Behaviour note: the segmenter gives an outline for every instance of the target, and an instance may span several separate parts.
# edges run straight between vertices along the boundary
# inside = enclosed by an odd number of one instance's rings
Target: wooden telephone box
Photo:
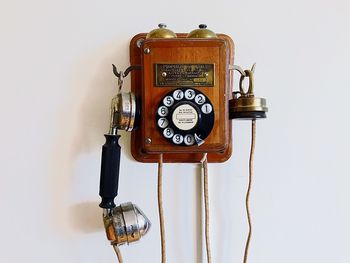
[[[234,46],[232,39],[226,35],[220,34],[207,38],[189,37],[185,34],[178,33],[176,38],[147,38],[147,34],[138,34],[130,41],[130,65],[141,65],[141,70],[133,71],[131,77],[131,91],[136,95],[140,111],[139,127],[132,132],[131,147],[133,157],[139,162],[158,162],[158,153],[163,153],[164,162],[198,162],[202,157],[204,153],[208,153],[208,162],[223,162],[230,158],[232,152],[231,123],[229,119],[229,106],[228,102],[232,97],[232,73],[228,66],[233,64]]]

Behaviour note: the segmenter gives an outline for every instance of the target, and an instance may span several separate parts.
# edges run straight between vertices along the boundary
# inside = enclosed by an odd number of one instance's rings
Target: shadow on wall
[[[49,187],[51,195],[50,228],[55,230],[61,235],[68,236],[77,232],[89,233],[103,230],[102,211],[98,206],[98,202],[85,202],[79,203],[79,199],[98,201],[99,169],[100,158],[86,164],[87,169],[77,172],[76,168],[78,160],[82,155],[87,155],[98,152],[100,154],[102,144],[104,144],[104,138],[103,134],[107,132],[109,127],[109,117],[110,103],[117,90],[117,81],[112,72],[112,63],[127,67],[128,61],[127,53],[120,52],[120,50],[128,50],[128,39],[124,42],[118,41],[102,48],[93,55],[79,60],[73,68],[72,79],[68,93],[69,97],[68,102],[62,106],[63,111],[54,116],[57,126],[57,133],[53,144],[49,175]],[[120,142],[125,158],[132,158],[130,154],[130,135],[123,132]],[[126,90],[130,87],[126,81]],[[70,205],[76,201],[78,204]]]
[[[88,202],[84,203],[81,203],[71,206],[69,211],[70,219],[71,226],[76,230],[83,233],[88,233],[100,231],[103,227],[102,220],[102,215],[101,210],[98,206],[99,202]]]

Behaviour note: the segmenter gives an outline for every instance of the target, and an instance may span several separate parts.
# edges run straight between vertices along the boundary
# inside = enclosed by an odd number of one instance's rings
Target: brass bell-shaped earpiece
[[[174,32],[168,29],[167,30],[167,25],[163,23],[160,23],[158,26],[158,28],[151,31],[147,34],[146,39],[153,38],[176,38],[177,36]]]
[[[252,70],[245,70],[242,75],[240,79],[240,92],[234,92],[233,99],[229,101],[229,115],[230,119],[257,119],[266,118],[266,113],[268,110],[266,103],[266,99],[264,98],[255,97],[254,92],[254,65]],[[246,76],[249,78],[249,87],[247,92],[244,91],[243,86],[243,82]]]
[[[206,24],[200,24],[198,29],[196,29],[190,32],[187,36],[187,38],[217,38],[217,35],[212,31],[208,29]]]

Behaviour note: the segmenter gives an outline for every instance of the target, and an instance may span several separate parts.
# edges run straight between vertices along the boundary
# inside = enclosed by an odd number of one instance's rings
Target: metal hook
[[[124,78],[133,70],[139,70],[141,69],[141,65],[133,65],[128,67],[124,72],[122,71],[118,71],[116,66],[113,64],[112,63],[113,71],[114,75],[118,78],[118,88],[119,88],[118,92],[120,92],[123,85]]]
[[[256,63],[254,63],[251,68],[252,69],[243,70],[240,66],[236,65],[229,65],[229,70],[235,70],[239,72],[241,74],[239,87],[239,91],[233,92],[234,97],[237,97],[238,94],[240,94],[244,96],[254,96],[254,74],[256,66]],[[244,91],[243,86],[243,82],[246,76],[247,77],[249,78],[249,87],[247,92]]]
[[[253,71],[255,68],[254,64],[252,68],[252,70],[245,70],[245,72],[246,76],[244,76],[242,75],[240,79],[239,87],[241,95],[245,96],[250,97],[254,96],[254,75]],[[246,77],[250,78],[249,79],[249,84],[248,91],[246,92],[244,91],[243,86],[243,82],[245,78]]]
[[[255,72],[256,64],[257,63],[254,63],[251,68],[251,72],[254,73]]]
[[[118,82],[118,86],[119,90],[118,91],[120,92],[123,85],[124,79],[124,75],[123,71],[120,71],[119,73]]]
[[[245,72],[240,66],[236,65],[229,65],[229,70],[235,70],[239,72],[242,76],[246,76]]]
[[[118,78],[120,78],[122,72],[122,77],[126,77],[132,70],[141,70],[141,65],[133,65],[128,67],[123,73],[123,71],[119,71],[118,73],[117,67],[113,64],[112,63],[113,71],[114,75]]]
[[[117,69],[117,67],[113,64],[112,63],[113,71],[114,75],[118,78],[120,78],[120,74]]]
[[[237,65],[229,65],[229,70],[235,70],[239,72],[242,76],[247,77],[247,75],[245,71],[244,69],[243,71],[243,68]],[[254,73],[256,67],[256,63],[255,62],[252,66],[250,71],[253,73]]]

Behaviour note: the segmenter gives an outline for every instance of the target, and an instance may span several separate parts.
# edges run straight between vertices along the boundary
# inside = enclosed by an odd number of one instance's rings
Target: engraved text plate
[[[160,87],[214,87],[214,64],[155,64],[155,74],[156,72],[155,81],[155,86]]]

